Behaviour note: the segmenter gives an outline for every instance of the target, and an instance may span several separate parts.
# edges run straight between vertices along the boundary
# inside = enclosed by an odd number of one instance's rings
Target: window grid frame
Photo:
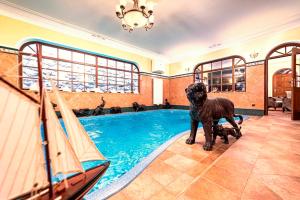
[[[115,84],[114,84],[116,91],[112,93],[141,93],[140,92],[140,71],[138,67],[135,63],[118,59],[113,58],[106,56],[101,56],[96,54],[89,53],[82,51],[70,48],[62,47],[58,45],[54,45],[41,42],[34,41],[25,43],[21,46],[19,55],[17,56],[21,64],[23,62],[23,56],[31,56],[36,58],[40,55],[42,60],[45,59],[49,60],[56,61],[56,69],[48,69],[43,62],[41,66],[41,70],[47,70],[56,71],[56,77],[55,81],[59,87],[59,82],[62,81],[69,82],[71,85],[71,91],[76,91],[76,88],[73,87],[74,83],[83,83],[84,88],[83,88],[82,92],[87,92],[88,83],[94,83],[95,87],[96,88],[100,89],[99,80],[99,73],[98,69],[105,69],[106,73],[106,76],[104,76],[106,79],[106,91],[101,91],[101,93],[111,93],[109,90],[109,84],[108,77],[109,79],[108,70],[114,70],[115,74],[114,76],[115,80]],[[56,52],[56,58],[51,56],[47,56],[43,55],[43,51],[41,47],[40,52],[31,53],[23,52],[23,50],[27,47],[31,48],[30,45],[37,45],[50,47],[55,48]],[[25,90],[29,90],[29,88],[24,88],[23,83],[23,78],[33,80],[39,80],[38,75],[36,78],[32,77],[23,77],[23,68],[30,68],[39,70],[39,66],[37,62],[37,67],[27,66],[22,64],[19,65],[19,72],[20,76],[19,83],[21,88]],[[69,51],[71,55],[71,60],[60,58],[59,53],[59,49]],[[60,62],[70,63],[71,67],[71,71],[63,70],[59,70]],[[60,72],[66,72],[71,73],[71,78],[68,80],[62,80],[58,77]],[[83,62],[74,61],[74,52],[79,53],[83,55]],[[74,72],[74,64],[84,65],[83,72]],[[83,74],[84,78],[83,82],[81,81],[74,81],[73,74]],[[93,56],[95,60],[95,64],[91,64],[86,61],[86,55]],[[95,74],[87,73],[86,70],[86,66],[95,67]],[[123,92],[118,92],[118,78],[123,84],[124,89]],[[130,80],[130,90],[125,91],[125,80]],[[99,63],[99,58],[105,59],[106,63],[106,66],[101,66]],[[87,76],[94,76],[95,80],[92,82],[87,82]],[[109,59],[110,60],[115,62],[115,68],[108,66]],[[125,70],[125,64],[129,64],[131,66],[131,70]],[[118,62],[122,63],[124,67],[121,69],[117,68]],[[118,71],[122,71],[124,75],[123,77],[118,77]],[[126,72],[131,74],[130,79],[125,77]],[[133,88],[134,80],[137,80],[137,85]],[[137,79],[132,78],[134,73],[137,74]],[[137,92],[132,89],[137,88]],[[135,73],[132,71],[136,69]]]
[[[194,83],[196,80],[196,76],[198,76],[200,82],[204,82],[204,79],[203,74],[207,73],[207,82],[208,92],[213,92],[213,87],[215,86],[219,86],[221,91],[217,91],[217,93],[230,92],[246,92],[246,61],[242,56],[236,55],[232,55],[234,56],[230,56],[213,60],[197,64],[194,69],[193,76]],[[244,68],[244,74],[243,72],[244,81],[242,82],[245,86],[244,90],[236,90],[236,83],[239,83],[235,81],[235,69],[239,69],[240,68]],[[223,78],[225,78],[225,76],[223,76],[223,70],[227,70],[225,69],[231,69],[232,83],[230,84],[223,84]],[[215,78],[219,78],[220,82],[220,84],[213,84],[213,80],[214,76],[213,77],[213,72],[221,72],[220,76],[219,76]],[[223,68],[223,61],[227,61],[225,60],[231,60],[231,67],[229,66]],[[223,91],[223,85],[231,85],[232,87],[231,91]],[[214,69],[212,69],[213,67],[213,63],[218,63],[216,62],[220,62],[220,68]],[[206,68],[205,72],[203,69],[204,65],[209,65],[210,69],[208,71]],[[235,63],[235,59],[239,59],[237,63]],[[243,64],[239,64],[242,60]],[[209,85],[209,81],[210,79],[210,83]],[[210,78],[209,76],[210,73]]]

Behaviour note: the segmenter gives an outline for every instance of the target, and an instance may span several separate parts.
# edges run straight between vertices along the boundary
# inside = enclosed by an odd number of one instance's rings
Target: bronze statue
[[[221,125],[217,125],[213,127],[213,139],[212,143],[215,144],[216,137],[219,136],[223,139],[225,144],[229,144],[228,137],[228,135],[230,135],[236,138],[238,137],[238,134],[236,132],[234,128],[230,128],[224,127]],[[241,129],[240,127],[239,129]]]
[[[165,104],[163,106],[164,109],[170,109],[171,107],[171,105],[168,101],[168,99],[165,99]]]
[[[242,116],[234,114],[234,104],[230,100],[223,98],[207,99],[207,95],[206,86],[202,83],[196,83],[188,86],[185,90],[188,99],[190,103],[191,130],[190,137],[186,141],[187,144],[194,144],[199,122],[203,123],[203,127],[205,135],[205,143],[202,148],[207,151],[212,150],[213,143],[212,136],[212,125],[216,126],[221,118],[225,118],[234,128],[236,131],[236,137],[237,139],[242,136],[242,135],[238,126],[234,121],[234,117],[238,117],[242,120]]]
[[[136,102],[135,102],[133,103],[132,104],[133,110],[136,112],[140,111],[144,111],[145,109],[145,105],[141,104],[141,105]]]
[[[110,114],[115,114],[122,113],[121,107],[117,106],[118,107],[111,107],[110,110]]]
[[[102,95],[101,99],[102,103],[98,106],[96,108],[93,113],[93,115],[96,115],[94,116],[99,115],[104,115],[104,110],[103,110],[106,103]]]
[[[101,97],[102,102],[101,105],[98,106],[94,109],[87,109],[89,108],[81,109],[73,109],[74,114],[78,117],[81,117],[95,115],[102,115],[106,114],[104,112],[104,107],[106,102],[105,101],[103,97]]]

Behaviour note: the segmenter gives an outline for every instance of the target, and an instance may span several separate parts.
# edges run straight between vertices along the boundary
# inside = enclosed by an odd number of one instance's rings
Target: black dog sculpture
[[[118,106],[116,107],[111,107],[109,111],[110,111],[110,114],[115,114],[122,113],[122,111],[120,107]]]
[[[213,144],[215,144],[216,137],[219,136],[223,139],[225,144],[229,144],[228,137],[228,135],[230,135],[236,138],[238,137],[238,136],[234,128],[229,128],[225,127],[225,128],[221,125],[217,125],[213,127]]]
[[[164,109],[170,109],[171,107],[171,105],[168,101],[168,99],[165,99],[165,104],[163,106]]]
[[[206,86],[202,83],[190,84],[185,90],[187,97],[190,103],[191,130],[190,137],[186,141],[187,144],[194,144],[199,122],[203,123],[203,127],[205,135],[205,143],[202,148],[207,151],[212,150],[213,143],[212,138],[212,126],[214,125],[216,126],[221,118],[225,118],[235,129],[237,134],[236,139],[242,136],[238,126],[234,121],[234,117],[238,117],[242,118],[242,116],[236,115],[234,113],[234,104],[230,100],[222,98],[211,99],[207,99],[207,95]]]
[[[132,104],[133,110],[136,112],[143,111],[146,109],[144,107],[146,106],[142,104],[141,105],[136,102],[135,102],[133,103]]]
[[[106,102],[102,96],[101,99],[102,103],[98,106],[96,108],[93,113],[93,115],[97,116],[98,115],[104,115],[104,107],[106,103]]]

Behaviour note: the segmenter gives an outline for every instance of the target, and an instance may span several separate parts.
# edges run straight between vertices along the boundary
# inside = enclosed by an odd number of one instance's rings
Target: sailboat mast
[[[49,185],[49,199],[52,199],[53,195],[53,189],[51,173],[50,160],[50,154],[49,150],[47,126],[47,121],[45,109],[45,97],[44,99],[42,95],[43,93],[43,89],[42,70],[42,64],[41,66],[42,57],[41,52],[42,48],[41,44],[37,43],[37,56],[38,68],[39,86],[40,100],[41,106],[42,104],[41,110],[44,134],[44,140],[46,160],[46,166],[48,179]]]

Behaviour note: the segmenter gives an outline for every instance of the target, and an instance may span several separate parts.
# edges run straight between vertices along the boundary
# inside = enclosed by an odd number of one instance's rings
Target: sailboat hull
[[[68,188],[66,188],[66,186],[63,181],[55,185],[53,189],[54,189],[54,193],[56,198],[60,197],[63,199],[82,199],[85,194],[92,188],[105,172],[109,166],[110,162],[108,160],[108,162],[90,169],[86,170],[85,173],[78,174],[69,178],[68,179]]]
[[[82,199],[83,197],[96,183],[106,171],[110,164],[110,161],[108,161],[104,163],[95,167],[89,169],[85,171],[85,173],[76,174],[72,176],[67,178],[67,182],[68,186],[67,188],[66,185],[63,180],[60,182],[53,185],[53,191],[54,195],[51,199],[49,196],[49,188],[41,189],[33,198],[32,194],[28,193],[24,195],[14,198],[15,199],[26,199],[31,198],[43,200],[56,199],[75,199]]]

